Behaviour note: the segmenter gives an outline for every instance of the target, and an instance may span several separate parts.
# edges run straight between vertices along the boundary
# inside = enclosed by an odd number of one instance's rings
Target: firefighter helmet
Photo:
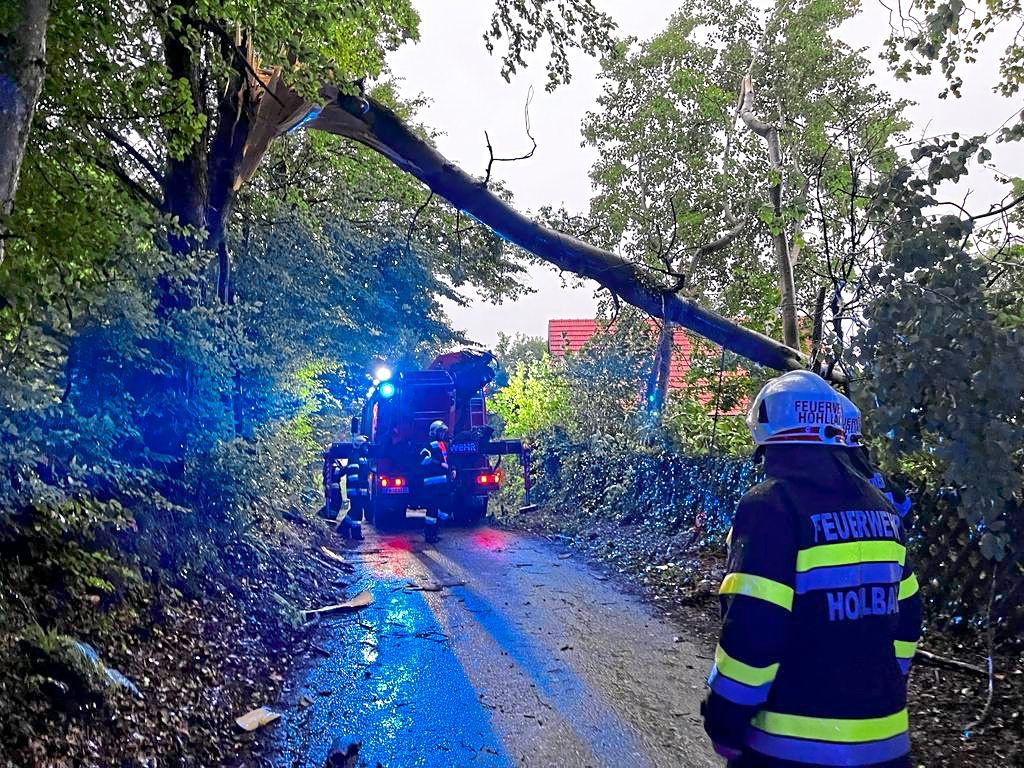
[[[431,423],[428,433],[430,438],[437,440],[438,439],[442,439],[447,436],[448,428],[444,421],[436,420]]]
[[[846,445],[844,429],[844,410],[837,392],[821,377],[809,371],[802,370],[789,372],[770,381],[760,390],[745,419],[757,446],[789,443],[835,445]]]
[[[839,399],[843,409],[843,427],[847,445],[851,447],[860,447],[862,444],[861,414],[859,409],[853,401],[840,393],[836,393]]]
[[[365,453],[368,449],[369,445],[369,438],[364,435],[357,435],[352,439],[352,444],[355,449],[361,453]]]

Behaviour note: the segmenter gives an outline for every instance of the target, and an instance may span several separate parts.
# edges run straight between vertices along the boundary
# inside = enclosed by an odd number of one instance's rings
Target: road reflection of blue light
[[[524,628],[515,626],[502,611],[468,585],[453,585],[450,593],[459,600],[475,622],[487,632],[498,646],[534,684],[554,710],[571,725],[576,734],[583,737],[594,755],[602,755],[616,763],[640,768],[647,765],[644,748],[638,741],[634,732],[625,727],[617,715],[602,699],[600,693],[594,690],[567,665],[559,664],[557,670],[550,669],[554,659],[550,650],[534,641],[524,632]],[[444,566],[429,554],[418,557],[420,561],[440,579],[456,565],[447,561]],[[524,599],[509,592],[506,596],[511,600]],[[459,631],[458,626],[452,626],[453,633]]]
[[[371,589],[376,603],[358,614],[330,621],[320,642],[332,656],[308,670],[299,692],[315,702],[306,710],[289,716],[280,732],[283,754],[279,765],[322,766],[333,741],[363,742],[361,757],[369,765],[435,768],[467,765],[497,768],[512,765],[490,725],[489,713],[484,709],[422,593],[404,590],[408,580],[402,575],[385,576],[377,572]]]

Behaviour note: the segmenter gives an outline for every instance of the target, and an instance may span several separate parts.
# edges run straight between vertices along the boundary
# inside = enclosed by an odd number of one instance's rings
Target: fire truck
[[[476,524],[486,516],[490,496],[500,489],[504,476],[500,461],[503,455],[516,455],[521,458],[528,490],[529,476],[529,454],[520,440],[493,440],[493,430],[487,423],[485,388],[493,379],[495,358],[492,353],[467,349],[440,355],[425,369],[399,371],[375,383],[369,393],[361,417],[353,419],[353,432],[364,434],[369,438],[374,470],[371,480],[368,516],[377,527],[393,527],[405,519],[407,510],[423,508],[420,451],[429,441],[429,425],[438,419],[447,425],[450,437],[447,443],[449,464],[454,470],[449,510],[459,524]]]

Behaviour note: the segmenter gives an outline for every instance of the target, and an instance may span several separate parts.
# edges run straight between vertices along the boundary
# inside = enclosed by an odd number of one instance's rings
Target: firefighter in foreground
[[[919,637],[921,612],[918,585],[907,558],[905,536],[899,517],[876,488],[853,467],[843,428],[843,406],[838,396],[823,379],[805,370],[774,378],[757,396],[746,420],[764,457],[766,480],[748,492],[739,504],[730,538],[727,573],[720,587],[724,624],[709,681],[711,691],[702,708],[706,732],[732,768],[792,768],[796,766],[866,766],[904,768],[910,765],[905,679]]]
[[[425,538],[428,543],[436,542],[439,537],[439,523],[450,519],[446,510],[449,504],[451,492],[451,482],[454,477],[454,470],[449,467],[446,441],[448,436],[448,428],[444,422],[437,420],[430,425],[429,434],[430,442],[421,450],[421,479],[423,486],[425,505]]]

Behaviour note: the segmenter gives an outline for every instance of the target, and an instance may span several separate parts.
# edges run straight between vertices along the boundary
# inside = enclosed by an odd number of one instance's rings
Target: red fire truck
[[[447,424],[450,437],[447,442],[450,466],[455,470],[450,511],[458,523],[475,524],[486,516],[489,497],[500,488],[503,478],[499,457],[510,454],[521,456],[524,469],[528,469],[528,454],[519,440],[492,440],[493,429],[488,426],[484,389],[494,378],[494,356],[489,352],[462,350],[438,356],[426,369],[398,371],[384,381],[378,381],[370,392],[361,418],[353,420],[353,430],[369,436],[374,471],[371,482],[369,517],[379,527],[393,526],[405,518],[407,510],[422,508],[420,477],[420,451],[429,442],[428,431],[431,423],[439,419]]]

